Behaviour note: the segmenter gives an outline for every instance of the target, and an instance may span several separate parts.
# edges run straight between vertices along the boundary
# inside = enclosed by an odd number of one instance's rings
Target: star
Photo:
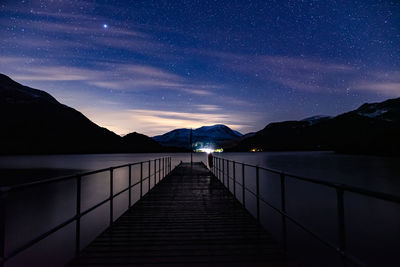
[[[103,24],[103,28],[106,29],[108,28],[108,24]]]

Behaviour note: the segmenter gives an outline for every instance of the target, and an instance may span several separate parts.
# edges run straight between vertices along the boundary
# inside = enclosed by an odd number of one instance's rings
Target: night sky
[[[153,136],[176,128],[191,127],[221,123],[245,133],[262,129],[269,122],[301,119],[315,115],[334,115],[354,109],[365,102],[375,102],[400,96],[400,1],[350,1],[238,1],[232,0],[140,1],[31,1],[0,0],[0,72],[23,84],[49,92],[61,102],[77,109],[98,124],[122,135],[134,131]]]

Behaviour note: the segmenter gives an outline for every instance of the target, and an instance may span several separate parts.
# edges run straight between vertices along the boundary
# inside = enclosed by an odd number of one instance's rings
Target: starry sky
[[[272,121],[296,120],[315,115],[336,115],[356,108],[365,102],[375,102],[400,96],[400,2],[363,0],[321,1],[175,0],[99,1],[68,0],[30,1],[0,0],[0,72],[23,84],[46,91],[63,103],[79,110],[94,122],[121,135],[135,131],[152,136],[177,128],[197,127],[221,123],[244,133],[260,130]]]

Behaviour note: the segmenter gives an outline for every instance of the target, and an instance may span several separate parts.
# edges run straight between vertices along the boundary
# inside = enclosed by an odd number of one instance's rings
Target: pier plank
[[[183,163],[178,166],[154,188],[123,215],[109,228],[84,249],[76,259],[71,262],[71,266],[104,265],[125,265],[206,266],[297,266],[294,262],[287,259],[281,248],[275,241],[240,204],[234,197],[202,163]]]

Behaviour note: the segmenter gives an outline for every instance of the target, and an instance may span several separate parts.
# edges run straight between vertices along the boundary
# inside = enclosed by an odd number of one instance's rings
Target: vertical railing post
[[[76,178],[77,183],[76,186],[76,193],[77,191],[76,198],[76,226],[75,245],[75,255],[78,256],[80,251],[80,229],[81,209],[81,176],[78,175]]]
[[[163,158],[163,165],[162,163],[163,167],[162,170],[163,168],[163,179],[165,176],[165,158]]]
[[[219,159],[217,158],[215,158],[215,175],[217,178],[218,180],[219,172],[218,174],[219,171],[219,167],[218,169],[219,164],[218,166]]]
[[[151,187],[151,174],[150,176],[151,172],[151,162],[149,159],[148,164],[148,192],[150,191]]]
[[[154,182],[153,189],[156,184],[156,173],[157,175],[156,170],[156,164],[157,160],[155,158],[154,161]]]
[[[213,158],[214,162],[214,175],[217,176],[218,176],[218,169],[217,165],[218,163],[218,159],[215,157]]]
[[[225,186],[225,159],[222,159],[222,182]]]
[[[218,166],[219,168],[218,161],[219,163],[219,158],[215,158],[215,175],[218,179],[219,174],[218,171],[219,173],[219,169]]]
[[[285,177],[284,173],[281,173],[280,175],[281,187],[281,211],[286,214],[286,196],[285,181]],[[287,248],[287,228],[286,219],[285,215],[282,214],[282,232],[283,248],[286,252]]]
[[[259,186],[259,166],[256,166],[256,196],[257,200],[256,198],[257,212],[257,220],[260,224],[260,201],[259,197],[260,199]]]
[[[109,221],[110,226],[112,225],[113,221],[113,169],[111,166],[110,171],[110,217],[109,215],[110,219],[110,223]]]
[[[215,164],[216,158],[215,157],[211,158],[213,159],[213,166],[212,170],[215,176],[215,168],[216,170]]]
[[[219,179],[222,183],[222,158],[220,158],[219,163]]]
[[[213,158],[213,172],[215,176],[215,172],[216,166],[215,168],[215,163],[217,159],[214,157]]]
[[[345,234],[345,229],[344,210],[344,200],[343,198],[344,192],[342,188],[336,188],[337,196],[337,202],[338,222],[338,235],[339,247],[343,255],[345,252],[346,247]]]
[[[214,174],[218,179],[218,158],[214,157],[215,162],[214,163],[215,171],[214,169]]]
[[[245,166],[243,162],[242,165],[242,203],[244,207],[246,207],[245,202]]]
[[[233,193],[236,199],[236,163],[237,162],[233,161]]]
[[[6,202],[9,189],[4,187],[0,189],[0,266],[3,267],[5,263],[5,259],[6,255],[5,256],[5,251],[6,225]]]
[[[229,162],[231,161],[227,160],[227,187],[229,192],[230,190],[229,191],[230,185],[229,186],[230,183],[230,179],[229,175],[230,177],[229,168]]]
[[[221,165],[222,160],[223,159],[219,158],[219,179],[222,183],[222,163]]]
[[[158,169],[158,183],[160,181],[161,175],[161,160],[159,157],[158,162],[159,160]]]
[[[221,158],[218,158],[218,175],[217,176],[220,181],[222,180],[221,177]]]
[[[132,185],[131,176],[131,165],[129,165],[129,186],[128,195],[128,199],[129,203],[128,204],[128,208],[132,207],[131,206],[131,189]]]
[[[143,162],[140,162],[140,198],[142,198],[143,194]]]

